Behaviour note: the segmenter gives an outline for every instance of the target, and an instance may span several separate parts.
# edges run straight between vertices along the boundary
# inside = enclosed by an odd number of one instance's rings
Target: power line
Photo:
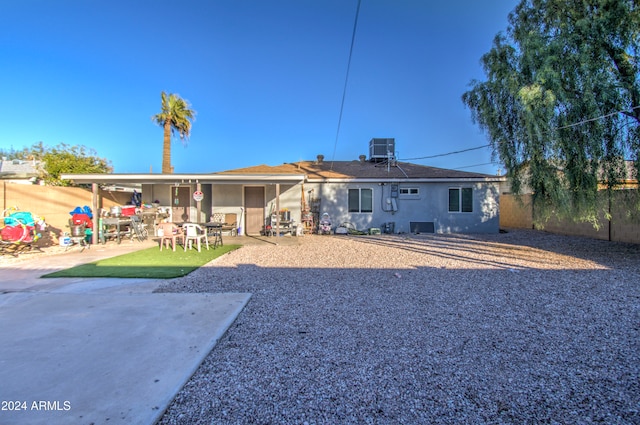
[[[630,113],[636,109],[640,108],[640,106],[635,106],[627,110],[622,110],[599,116],[594,118],[588,119],[561,127],[557,127],[556,130],[564,129],[584,124],[590,122],[616,115],[620,113]],[[450,155],[457,154],[480,149],[485,148],[491,146],[491,144],[487,144],[480,146],[476,147],[462,150],[449,152],[435,155],[419,157],[410,158],[406,158],[398,159],[404,161],[417,160],[428,159],[446,156]],[[494,164],[493,161],[492,163],[488,163],[456,168],[456,169],[467,168],[472,168],[472,167],[485,165]]]
[[[484,145],[472,148],[456,151],[440,154],[428,156],[411,158],[406,158],[398,159],[403,161],[414,160],[428,159],[433,158],[445,156],[462,153],[466,152],[480,149],[485,148],[491,146],[490,144],[486,144]]]
[[[558,130],[572,127],[584,124],[590,122],[609,117],[622,113],[630,113],[636,109],[640,108],[640,106],[635,106],[628,110],[622,110],[614,112],[608,114],[593,118],[584,120],[579,122],[556,128],[556,130]]]
[[[344,105],[346,94],[347,87],[354,44],[356,33],[358,19],[361,2],[361,0],[358,0],[354,23],[351,42],[349,54],[346,74],[345,79],[338,122],[332,157],[331,169],[332,169],[336,151],[343,113]]]
[[[452,168],[455,170],[463,169],[467,168],[471,168],[488,165],[501,165],[501,164],[493,162],[486,162],[488,163],[476,164],[467,166]]]
[[[630,113],[636,109],[640,108],[640,106],[635,106],[627,110],[622,110],[603,115],[593,118],[588,119],[561,127],[557,127],[556,130],[568,128],[584,124],[590,122],[605,118],[616,115],[620,113]],[[491,144],[488,144],[480,146],[463,150],[450,152],[436,155],[420,157],[410,158],[404,158],[400,160],[412,160],[427,159],[461,153],[474,150],[480,149],[491,146]]]

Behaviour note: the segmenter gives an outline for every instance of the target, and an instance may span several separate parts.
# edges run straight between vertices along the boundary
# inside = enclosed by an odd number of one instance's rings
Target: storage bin
[[[128,205],[122,207],[122,215],[125,216],[131,216],[135,215],[135,211],[136,207],[135,205]]]
[[[59,240],[59,245],[62,247],[66,247],[70,246],[72,242],[70,237],[67,235],[63,235]]]

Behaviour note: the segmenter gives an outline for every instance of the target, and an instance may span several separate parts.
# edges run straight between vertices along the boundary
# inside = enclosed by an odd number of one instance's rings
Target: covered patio
[[[163,205],[167,210],[168,220],[174,222],[190,222],[202,224],[212,220],[213,214],[233,211],[239,213],[238,219],[241,226],[246,227],[239,234],[256,234],[256,226],[264,224],[267,213],[268,195],[272,201],[272,205],[276,210],[280,210],[281,200],[281,191],[283,187],[289,189],[305,181],[305,174],[280,173],[258,174],[228,174],[220,173],[198,174],[137,174],[123,173],[119,174],[64,174],[60,177],[76,184],[92,184],[92,209],[99,217],[102,212],[99,190],[99,185],[141,184],[141,204]],[[93,244],[98,243],[98,220],[93,221]],[[276,234],[280,233],[280,224],[279,219],[275,222]]]

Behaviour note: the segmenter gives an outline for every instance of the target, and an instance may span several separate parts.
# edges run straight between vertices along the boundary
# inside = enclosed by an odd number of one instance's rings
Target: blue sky
[[[197,114],[187,148],[177,141],[172,144],[172,161],[176,173],[205,173],[263,164],[271,165],[313,159],[320,153],[328,160],[356,160],[360,154],[368,154],[369,139],[395,137],[398,159],[418,158],[473,148],[487,144],[486,137],[473,122],[460,98],[473,79],[485,79],[479,60],[490,48],[496,34],[507,29],[507,18],[518,0],[421,0],[362,0],[339,132],[338,126],[353,29],[358,0],[185,0],[177,3],[164,0],[118,0],[108,1],[66,0],[25,0],[1,2],[0,8],[0,123],[0,147],[19,149],[41,141],[49,147],[62,143],[87,146],[111,161],[116,173],[161,172],[162,130],[150,118],[160,111],[160,92],[175,93],[188,100]],[[493,174],[501,167],[492,163],[489,148],[458,154],[412,161],[419,164]]]

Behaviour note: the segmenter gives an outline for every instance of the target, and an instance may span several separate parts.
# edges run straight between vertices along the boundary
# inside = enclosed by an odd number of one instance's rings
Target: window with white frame
[[[414,197],[419,195],[419,188],[415,187],[401,187],[400,189],[399,187],[399,192],[400,196],[405,197]]]
[[[473,192],[472,188],[449,188],[449,203],[448,212],[473,212]]]
[[[349,189],[348,194],[348,211],[358,213],[371,213],[373,210],[372,189]]]

